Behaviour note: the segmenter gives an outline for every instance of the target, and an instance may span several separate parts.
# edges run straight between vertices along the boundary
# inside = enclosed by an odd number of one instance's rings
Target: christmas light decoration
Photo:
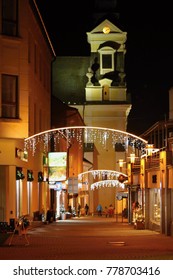
[[[125,188],[125,184],[120,182],[118,181],[120,180],[102,180],[104,181],[99,181],[92,184],[91,185],[91,190],[98,189],[104,187],[119,187],[124,189]]]
[[[80,126],[65,127],[48,130],[31,136],[27,138],[25,138],[24,142],[25,146],[25,150],[31,150],[33,155],[35,154],[37,145],[42,142],[43,146],[43,149],[45,152],[49,150],[50,141],[53,140],[54,142],[55,150],[56,152],[56,143],[59,143],[60,139],[65,139],[67,144],[67,149],[72,143],[74,139],[78,142],[80,147],[85,143],[94,143],[101,144],[104,149],[106,149],[108,141],[111,141],[112,147],[114,148],[116,143],[120,143],[124,145],[126,150],[128,149],[128,146],[142,150],[144,150],[147,144],[147,141],[133,134],[124,131],[113,129],[100,127]]]
[[[94,179],[100,178],[105,179],[103,178],[112,179],[118,179],[119,176],[122,175],[127,177],[127,175],[117,171],[111,170],[106,170],[102,169],[104,170],[91,170],[78,174],[78,178],[81,182],[82,180],[85,176],[85,175],[90,174],[92,175]]]

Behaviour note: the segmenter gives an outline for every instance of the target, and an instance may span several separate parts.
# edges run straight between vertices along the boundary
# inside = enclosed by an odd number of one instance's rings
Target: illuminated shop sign
[[[48,178],[49,182],[55,182],[62,181],[66,180],[66,176],[67,160],[67,153],[65,152],[51,152],[49,153],[48,154]]]

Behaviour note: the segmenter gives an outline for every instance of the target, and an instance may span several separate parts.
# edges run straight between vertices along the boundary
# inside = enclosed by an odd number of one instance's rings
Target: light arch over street
[[[25,150],[32,150],[33,155],[35,154],[38,143],[42,142],[45,149],[48,149],[49,143],[52,138],[58,143],[61,138],[65,139],[67,144],[67,149],[71,144],[74,137],[79,143],[79,145],[83,145],[83,143],[94,143],[99,142],[103,148],[106,148],[107,142],[111,141],[113,147],[118,143],[123,144],[126,150],[128,145],[141,150],[145,150],[146,146],[148,142],[144,139],[136,135],[126,132],[128,131],[123,131],[114,129],[101,127],[85,126],[73,126],[67,127],[56,128],[44,131],[31,136],[24,139]]]
[[[111,179],[117,178],[121,175],[127,176],[127,175],[121,172],[113,170],[97,169],[99,170],[90,170],[83,172],[79,174],[78,175],[79,180],[83,180],[81,179],[86,175],[93,174],[91,175],[95,178],[98,177],[96,178],[103,177],[107,177]]]

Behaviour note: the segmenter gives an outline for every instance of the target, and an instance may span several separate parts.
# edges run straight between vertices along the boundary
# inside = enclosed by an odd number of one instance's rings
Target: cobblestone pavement
[[[3,260],[81,260],[147,260],[173,260],[173,237],[163,235],[153,231],[147,230],[137,230],[126,222],[116,222],[114,218],[90,217],[83,217],[54,222],[48,225],[42,224],[29,230],[27,234],[27,239],[30,244],[26,246],[26,240],[23,235],[21,236],[16,235],[15,234],[10,247],[9,244],[9,238],[0,248],[0,259]]]

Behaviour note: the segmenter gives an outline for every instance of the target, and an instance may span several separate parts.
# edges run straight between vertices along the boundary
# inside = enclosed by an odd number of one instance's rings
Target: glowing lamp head
[[[119,167],[123,167],[123,163],[124,163],[123,159],[119,159],[118,164],[119,162]]]
[[[130,161],[131,163],[135,163],[135,154],[130,154]]]
[[[153,144],[148,144],[146,147],[146,152],[147,156],[151,156],[153,151]]]

